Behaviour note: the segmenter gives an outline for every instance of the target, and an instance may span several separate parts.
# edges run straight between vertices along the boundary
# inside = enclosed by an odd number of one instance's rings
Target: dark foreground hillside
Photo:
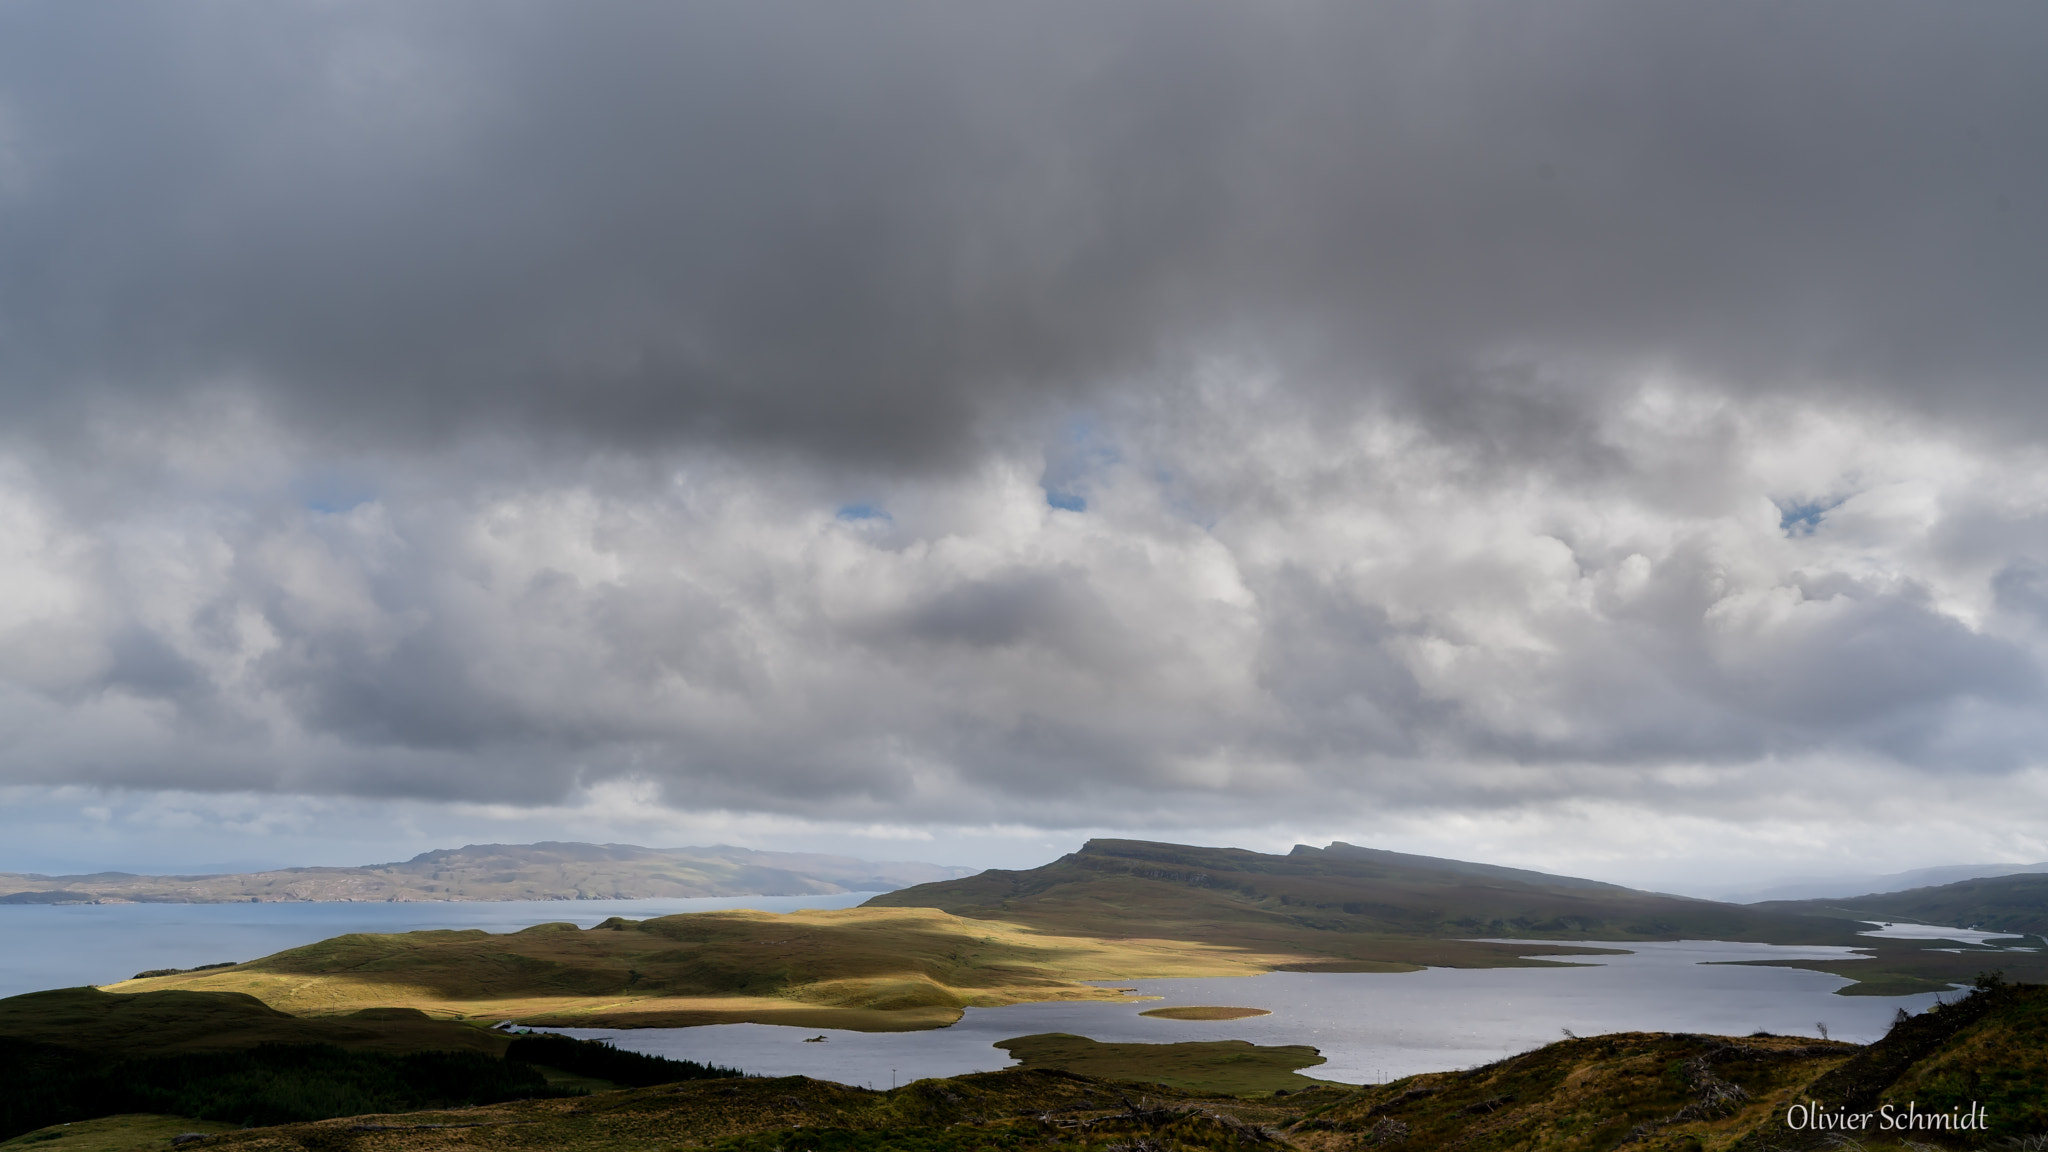
[[[1427,1074],[1365,1088],[1315,1082],[1302,1089],[1231,1094],[1199,1086],[1206,1076],[1227,1077],[1246,1053],[1222,1052],[1206,1066],[1186,1053],[1155,1061],[1142,1045],[1119,1045],[1114,1079],[1040,1067],[924,1081],[881,1093],[797,1077],[692,1079],[564,1098],[539,1098],[256,1127],[192,1139],[184,1147],[259,1152],[632,1152],[693,1148],[740,1152],[979,1152],[1072,1149],[1082,1152],[1327,1152],[1457,1150],[1476,1152],[1802,1152],[1827,1148],[1890,1150],[2037,1148],[2048,1142],[2048,987],[2005,985],[1987,977],[1971,995],[1900,1023],[1869,1047],[1763,1034],[1741,1037],[1632,1033],[1569,1039],[1478,1068]],[[1982,1116],[1983,1129],[1817,1131],[1788,1109],[1810,1103],[1826,1115]],[[1062,1041],[1021,1046],[1045,1059],[1075,1050],[1103,1071],[1104,1052]],[[46,1128],[12,1145],[67,1152],[63,1130]],[[1148,1082],[1155,1071],[1192,1088]]]
[[[39,1129],[115,1114],[150,1113],[257,1126],[389,1112],[586,1094],[588,1082],[606,1088],[738,1075],[737,1070],[651,1057],[560,1036],[515,1037],[422,1016],[408,1009],[381,1009],[338,1019],[298,1019],[234,993],[160,992],[123,996],[81,987],[0,999],[0,1141]]]

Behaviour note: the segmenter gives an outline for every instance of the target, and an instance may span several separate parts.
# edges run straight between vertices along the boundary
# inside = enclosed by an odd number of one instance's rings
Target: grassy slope
[[[1422,858],[1298,848],[1289,856],[1133,841],[1093,840],[1081,851],[1038,869],[1020,872],[993,870],[965,879],[921,885],[872,898],[865,907],[937,907],[957,914],[1109,936],[1127,934],[1135,922],[1152,934],[1269,947],[1278,942],[1338,960],[1467,965],[1509,963],[1527,947],[1474,944],[1460,937],[1499,937],[1549,941],[1714,938],[1786,943],[1856,943],[1852,927],[1835,918],[1764,911],[1558,878],[1556,884],[1408,863]]]
[[[1869,1048],[1768,1035],[1740,1038],[1634,1033],[1566,1040],[1480,1068],[1410,1077],[1387,1085],[1242,1098],[1194,1094],[1159,1085],[1110,1082],[1056,1070],[1020,1070],[923,1081],[884,1093],[801,1079],[701,1082],[613,1093],[575,1101],[533,1101],[440,1113],[358,1119],[227,1133],[200,1146],[245,1152],[338,1149],[348,1152],[539,1152],[624,1152],[629,1149],[707,1147],[733,1152],[965,1151],[1059,1147],[1105,1152],[1115,1145],[1229,1152],[1252,1148],[1336,1152],[1365,1148],[1404,1152],[1604,1152],[1620,1145],[1649,1152],[1751,1152],[1819,1148],[1822,1142],[1778,1125],[1788,1103],[1813,1097],[1830,1106],[1855,1100],[1942,1105],[1956,1092],[1993,1106],[1994,1140],[2040,1133],[2048,1115],[2048,988],[2010,988],[1925,1016]],[[1919,1147],[1978,1148],[1984,1139],[1946,1142],[1921,1133]],[[1859,1144],[1868,1150],[1904,1148],[1865,1132]],[[1144,1046],[1117,1046],[1136,1065],[1146,1064]]]
[[[827,1149],[847,1152],[1039,1147],[1051,1138],[1067,1149],[1103,1149],[1167,1130],[1174,1138],[1167,1148],[1230,1150],[1273,1147],[1246,1126],[1291,1122],[1295,1110],[1258,1101],[1197,1096],[1156,1085],[1117,1085],[1057,1071],[1010,1071],[922,1081],[884,1093],[800,1078],[703,1082],[616,1093],[575,1101],[537,1101],[435,1114],[377,1117],[229,1133],[199,1146],[248,1152],[329,1149],[363,1152],[459,1149],[469,1152],[568,1152],[715,1147],[738,1152]],[[1143,1111],[1128,1118],[1127,1101]]]
[[[1316,1049],[1307,1045],[1261,1046],[1238,1040],[1161,1043],[1105,1043],[1070,1034],[1048,1033],[1015,1038],[996,1043],[1028,1069],[1050,1068],[1107,1079],[1156,1083],[1191,1092],[1224,1093],[1237,1096],[1266,1096],[1278,1091],[1292,1092],[1328,1084],[1299,1074],[1296,1070],[1325,1062]]]
[[[132,1114],[106,1117],[53,1126],[0,1142],[0,1150],[30,1152],[129,1152],[133,1150],[166,1148],[174,1136],[196,1132],[209,1134],[234,1130],[239,1125],[156,1114]]]
[[[240,993],[164,990],[122,995],[87,987],[46,991],[0,999],[0,1037],[63,1045],[119,1057],[247,1048],[263,1044],[331,1044],[351,1050],[399,1052],[437,1050],[502,1054],[510,1038],[484,1029],[401,1011],[371,1009],[361,1014],[327,1019],[305,1019],[278,1010]]]
[[[110,986],[121,992],[174,988],[245,992],[292,1014],[334,1015],[377,1004],[414,1007],[438,1016],[589,1026],[666,1026],[741,1021],[888,1031],[942,1026],[958,1019],[961,1008],[1048,999],[1110,999],[1117,993],[1077,982],[1083,979],[1250,974],[1304,959],[1303,953],[1189,943],[1068,937],[914,907],[777,914],[741,910],[672,916],[644,921],[613,920],[589,931],[554,923],[499,936],[476,930],[341,936],[227,969],[132,981]]]
[[[1898,1106],[1914,1100],[1924,1109],[1937,1112],[1979,1101],[2010,1135],[2048,1133],[2048,989],[2032,986],[2004,992],[2010,1001],[1966,1026],[1935,1052],[1907,1068],[1878,1098]]]
[[[1730,1038],[1644,1033],[1625,1033],[1559,1042],[1476,1070],[1421,1075],[1364,1090],[1311,1113],[1297,1128],[1297,1142],[1317,1152],[1332,1152],[1362,1143],[1392,1149],[1554,1150],[1558,1152],[1601,1152],[1624,1144],[1643,1149],[1721,1148],[1780,1112],[1820,1075],[1851,1057],[1855,1047],[1793,1038]]]

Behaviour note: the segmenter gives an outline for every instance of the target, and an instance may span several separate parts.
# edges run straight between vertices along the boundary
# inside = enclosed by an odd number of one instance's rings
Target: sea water
[[[226,961],[241,962],[348,933],[393,933],[429,929],[478,929],[502,933],[556,920],[588,927],[612,916],[640,919],[677,913],[742,908],[782,912],[803,908],[836,909],[861,904],[875,892],[777,897],[762,896],[615,900],[448,902],[282,902],[277,903],[0,905],[0,997],[51,988],[112,983],[153,968],[187,968]]]
[[[1745,965],[1742,961],[1855,958],[1850,949],[1698,941],[1609,943],[1586,941],[1589,946],[1626,949],[1626,954],[1568,958],[1580,967],[1433,969],[1408,973],[1272,973],[1258,976],[1125,981],[1115,983],[1152,999],[1136,1003],[1052,1002],[966,1010],[960,1023],[937,1031],[879,1034],[747,1024],[674,1029],[562,1029],[571,1036],[607,1039],[630,1050],[732,1066],[767,1075],[799,1074],[865,1086],[999,1069],[1015,1063],[993,1042],[1032,1033],[1065,1032],[1110,1042],[1240,1039],[1263,1045],[1304,1044],[1317,1048],[1327,1061],[1304,1074],[1351,1083],[1369,1083],[1419,1072],[1476,1066],[1562,1038],[1625,1031],[1816,1035],[1823,1024],[1832,1038],[1865,1043],[1883,1034],[1898,1008],[1917,1013],[1934,1004],[1938,994],[1891,997],[1833,996],[1849,980],[1817,971]],[[1181,1021],[1139,1015],[1149,1009],[1179,1004],[1265,1008],[1272,1014],[1231,1021]]]

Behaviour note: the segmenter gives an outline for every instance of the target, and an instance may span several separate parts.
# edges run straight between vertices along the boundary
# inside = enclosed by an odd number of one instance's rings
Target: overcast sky
[[[1997,2],[1586,2],[666,3],[48,2],[0,6],[0,870],[372,862],[479,839],[718,843],[1028,867],[1097,833],[1281,849],[1334,838],[1709,893],[1786,875],[2048,856],[2048,6]]]

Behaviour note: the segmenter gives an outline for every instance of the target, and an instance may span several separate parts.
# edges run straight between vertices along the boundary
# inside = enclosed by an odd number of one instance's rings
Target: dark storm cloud
[[[1555,3],[1540,4],[1034,5],[1009,10],[941,5],[15,5],[0,18],[0,259],[8,403],[18,417],[104,392],[163,396],[206,385],[247,388],[301,426],[378,443],[488,426],[641,446],[711,436],[889,467],[961,464],[991,421],[1226,348],[1282,358],[1344,393],[1376,379],[1457,434],[1521,443],[1564,435],[1608,368],[1647,357],[1763,389],[1809,380],[1954,412],[2035,418],[2048,269],[2048,71],[2037,66],[2048,19],[2038,5]],[[1533,364],[1577,383],[1547,389],[1526,376]]]
[[[1676,813],[1718,787],[1766,806],[1802,778],[1775,765],[1882,766],[1934,782],[2020,776],[2038,760],[2048,576],[2048,483],[2026,442],[2043,431],[2048,289],[2048,10],[2035,3],[1139,3],[1116,4],[194,3],[179,6],[18,4],[0,8],[0,736],[0,781],[319,792],[543,804],[622,780],[682,807],[882,820],[1091,823],[1112,809],[1159,826],[1399,808],[1498,809],[1611,796]]]

